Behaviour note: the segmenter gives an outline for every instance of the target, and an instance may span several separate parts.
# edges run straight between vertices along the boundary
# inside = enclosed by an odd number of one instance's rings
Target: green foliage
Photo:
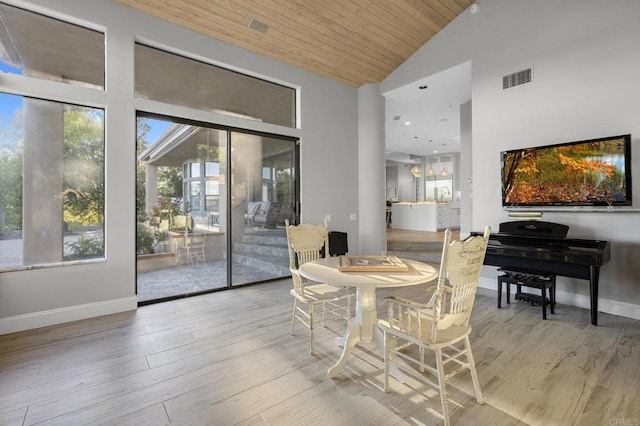
[[[156,204],[152,206],[150,210],[151,210],[150,214],[154,217],[160,217],[162,212],[161,213],[161,208],[159,204]]]
[[[65,221],[70,222],[77,221],[87,225],[103,224],[104,218],[104,125],[102,111],[73,105],[64,105],[63,143],[64,167],[63,188]]]
[[[93,237],[83,235],[74,241],[66,243],[66,246],[70,249],[70,254],[65,256],[65,260],[74,260],[104,257],[104,244],[103,240]]]
[[[17,108],[13,117],[5,122],[4,117],[0,125],[0,167],[0,221],[1,232],[8,232],[14,230],[21,230],[22,226],[23,168],[23,108]],[[13,95],[2,94],[1,97],[13,97]]]
[[[158,195],[162,197],[181,197],[183,193],[182,185],[183,181],[183,173],[181,167],[158,167]]]
[[[182,167],[178,167],[160,166],[157,171],[157,188],[159,200],[158,205],[158,211],[154,211],[152,206],[151,216],[160,216],[159,210],[171,210],[168,214],[175,214],[173,207],[169,205],[162,205],[172,198],[178,198],[182,197],[183,191],[183,172]],[[136,183],[136,206],[138,217],[144,217],[146,204],[146,162],[138,160],[137,164]],[[137,157],[140,158],[141,154],[147,150],[149,146],[148,136],[151,130],[150,126],[145,118],[138,118],[137,123]]]
[[[290,170],[277,170],[276,183],[276,200],[284,205],[293,205],[292,194],[293,181]]]
[[[157,228],[154,232],[154,238],[153,251],[159,253],[165,252],[168,246],[160,243],[168,242],[169,236],[167,231],[159,231]]]
[[[152,206],[150,214],[154,217],[159,217],[162,219],[168,219],[176,216],[177,215],[189,215],[190,211],[190,206],[189,202],[185,201],[181,198],[159,197],[158,203]]]
[[[151,219],[151,215],[143,211],[138,210],[137,212],[138,214],[136,220],[137,218],[137,222],[143,222],[150,221]]]
[[[16,145],[6,145],[0,146],[0,214],[4,214],[4,223],[0,223],[4,230],[17,230],[22,229],[22,198],[23,194],[22,190],[23,186],[22,175],[22,163],[23,159],[21,142]]]
[[[155,231],[154,232],[154,240],[157,242],[161,242],[168,241],[168,233],[165,231],[161,231],[157,230]]]
[[[72,221],[71,222],[67,222],[69,232],[73,233],[77,233],[81,231],[82,229],[82,222]]]
[[[146,176],[146,166],[144,162],[138,160],[136,168],[136,210],[139,217],[144,214],[145,210]],[[144,118],[138,118],[137,123],[137,141],[136,152],[138,158],[148,147],[148,143],[146,139],[151,129],[151,128]]]
[[[156,228],[151,228],[143,224],[139,223],[136,232],[136,253],[139,255],[151,254],[156,253],[156,249],[160,243],[168,241],[169,237],[168,233],[165,231],[161,231]]]
[[[178,209],[176,205],[172,202],[171,198],[167,197],[158,197],[158,204],[152,206],[151,211],[152,216],[158,216],[162,219],[167,219],[178,214]]]
[[[189,215],[191,211],[190,204],[188,201],[183,200],[180,207],[180,205],[178,205],[179,212],[177,213],[188,216]]]
[[[217,145],[199,144],[197,146],[197,156],[200,161],[219,161],[222,154],[223,148]],[[207,129],[206,132],[215,132],[215,130]]]
[[[154,249],[155,239],[154,232],[150,230],[144,225],[138,224],[137,228],[136,237],[136,250],[137,254],[150,254],[154,253]]]

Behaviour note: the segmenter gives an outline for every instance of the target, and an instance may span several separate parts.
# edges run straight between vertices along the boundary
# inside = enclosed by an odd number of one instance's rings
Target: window
[[[191,170],[190,177],[193,178],[200,177],[200,163],[196,162],[195,163],[191,163]]]
[[[105,51],[104,34],[28,11],[0,3],[0,71],[75,85],[104,89],[104,66]]]
[[[99,109],[5,94],[0,94],[0,104],[4,106],[4,114],[12,115],[12,120],[0,120],[0,132],[3,136],[0,146],[0,269],[104,257],[104,111]]]
[[[205,164],[205,174],[206,178],[205,183],[205,210],[209,212],[219,210],[220,182],[220,164],[217,162],[206,161]]]
[[[190,205],[191,209],[197,211],[201,209],[200,196],[200,181],[190,181]]]
[[[215,177],[219,176],[219,172],[220,168],[218,162],[206,162],[205,165],[205,172],[207,177]]]
[[[143,98],[209,111],[295,128],[295,89],[273,83],[233,71],[139,44],[135,46],[135,84],[136,96]]]
[[[207,181],[206,184],[206,194],[209,195],[219,195],[219,182],[217,181]]]
[[[95,89],[105,89],[105,37],[102,33],[15,7],[0,3],[0,71],[4,77],[0,78],[0,270],[16,269],[79,260],[104,258],[104,214],[105,210],[104,165],[105,143],[104,108],[96,107]],[[42,80],[37,85],[29,84],[30,79]]]

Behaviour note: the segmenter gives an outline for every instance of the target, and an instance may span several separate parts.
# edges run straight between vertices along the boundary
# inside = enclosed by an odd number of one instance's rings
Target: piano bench
[[[510,286],[513,284],[517,286],[517,291],[514,299],[530,302],[533,306],[538,303],[542,305],[543,313],[543,320],[547,319],[546,311],[549,304],[551,314],[555,314],[554,310],[556,291],[556,274],[539,271],[504,267],[497,270],[504,273],[498,276],[498,308],[501,308],[503,282],[507,284],[506,293],[507,299],[507,303],[510,304]],[[532,288],[536,288],[541,291],[540,295],[522,292],[522,286]],[[548,289],[549,299],[546,295]]]

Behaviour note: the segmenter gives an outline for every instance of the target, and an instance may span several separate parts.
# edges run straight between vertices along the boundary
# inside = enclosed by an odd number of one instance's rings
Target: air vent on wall
[[[516,86],[532,82],[532,68],[527,69],[523,70],[507,75],[503,76],[503,89],[507,89]]]

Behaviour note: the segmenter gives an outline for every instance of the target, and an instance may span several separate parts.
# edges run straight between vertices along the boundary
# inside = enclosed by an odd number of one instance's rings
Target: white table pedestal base
[[[356,316],[350,320],[345,335],[335,339],[336,345],[343,347],[342,354],[336,363],[328,369],[328,376],[332,378],[338,375],[346,363],[352,351],[358,343],[372,344],[377,350],[380,355],[384,356],[383,334],[377,326],[377,316],[376,293],[375,287],[369,288],[358,288],[356,298]],[[399,381],[404,383],[404,375],[394,364],[392,367],[391,375]]]

